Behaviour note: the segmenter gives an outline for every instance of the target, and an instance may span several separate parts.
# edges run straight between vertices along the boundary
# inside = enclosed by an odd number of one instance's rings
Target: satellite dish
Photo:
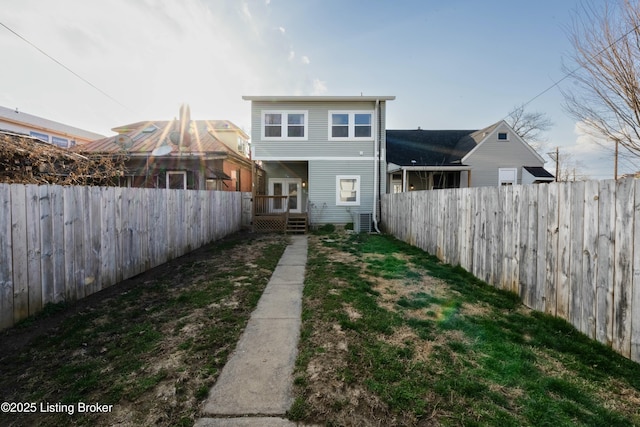
[[[115,143],[121,147],[121,148],[126,150],[131,148],[133,145],[133,140],[127,135],[119,135],[115,137]]]
[[[180,143],[180,132],[176,131],[169,133],[169,140],[175,145],[179,145]],[[182,142],[184,146],[189,146],[191,142],[191,135],[187,132],[185,132],[183,136]]]
[[[163,156],[168,154],[171,153],[172,149],[169,145],[161,145],[153,150],[151,154],[153,156]]]

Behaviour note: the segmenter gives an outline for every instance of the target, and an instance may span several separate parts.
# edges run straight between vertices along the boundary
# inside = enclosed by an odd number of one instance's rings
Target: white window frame
[[[333,141],[348,141],[352,140],[359,141],[373,141],[375,132],[375,116],[373,110],[330,110],[328,113],[328,140]],[[332,137],[333,119],[333,114],[348,114],[348,137]],[[368,114],[371,118],[371,135],[364,137],[355,137],[355,131],[356,126],[355,121],[355,114]]]
[[[261,116],[261,133],[262,139],[267,141],[272,140],[301,141],[305,141],[308,140],[308,110],[263,110]],[[298,136],[288,137],[288,116],[291,114],[302,114],[304,118],[304,134],[302,137]],[[280,114],[282,118],[280,126],[281,128],[281,136],[277,137],[270,137],[266,136],[266,128],[265,119],[267,114]]]
[[[360,175],[336,175],[336,206],[360,206],[360,198],[361,192],[360,179]],[[342,201],[340,193],[341,189],[340,184],[341,180],[348,180],[355,180],[355,186],[354,190],[356,193],[356,201]]]
[[[498,132],[496,137],[498,141],[509,141],[509,133],[507,132]],[[500,135],[503,134],[505,135],[505,138],[503,139],[500,138]]]
[[[182,175],[183,177],[183,188],[181,189],[187,189],[187,172],[185,171],[167,171],[166,176],[166,184],[165,188],[170,190],[170,184],[169,186],[170,180],[170,176],[173,175]]]
[[[506,185],[517,185],[518,179],[518,168],[499,168],[498,171],[498,184],[499,186]],[[511,180],[502,179],[502,173],[505,172],[509,172],[513,173],[514,178],[515,179]]]

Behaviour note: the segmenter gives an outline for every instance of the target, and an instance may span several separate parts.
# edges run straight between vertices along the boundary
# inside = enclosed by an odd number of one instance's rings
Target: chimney
[[[180,137],[179,146],[189,146],[191,142],[190,127],[191,122],[190,115],[190,109],[188,104],[182,104],[180,108],[180,116],[179,127]]]

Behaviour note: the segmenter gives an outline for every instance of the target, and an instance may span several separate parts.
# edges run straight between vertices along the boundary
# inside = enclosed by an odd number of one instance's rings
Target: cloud
[[[93,84],[131,109],[123,108],[19,39],[8,34],[0,34],[0,50],[12,60],[0,67],[0,81],[13,82],[0,95],[0,104],[108,135],[113,127],[142,120],[174,118],[182,102],[190,103],[193,119],[227,119],[247,128],[250,123],[249,104],[241,99],[242,95],[290,94],[299,93],[306,95],[326,91],[325,82],[309,80],[309,58],[296,55],[293,38],[281,25],[280,17],[273,14],[260,2],[185,0],[181,2],[113,0],[106,6],[72,0],[42,3],[38,0],[24,0],[3,5],[3,22]]]
[[[320,80],[316,78],[316,79],[313,80],[312,85],[313,89],[311,94],[315,96],[325,94],[328,90],[326,83],[326,82]]]

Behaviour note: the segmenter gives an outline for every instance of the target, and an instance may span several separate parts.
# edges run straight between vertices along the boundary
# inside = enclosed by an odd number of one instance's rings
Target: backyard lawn
[[[575,425],[626,426],[640,425],[640,366],[582,335],[566,322],[526,309],[515,295],[499,291],[474,278],[461,269],[442,264],[424,252],[388,236],[335,233],[329,229],[310,237],[303,307],[303,326],[295,377],[296,399],[289,418],[333,426],[408,426],[417,425],[474,426],[571,426]]]
[[[309,235],[309,251],[303,303],[303,323],[294,379],[295,403],[287,415],[291,419],[327,426],[498,425],[502,426],[541,425],[640,425],[640,366],[587,339],[565,322],[525,309],[514,295],[497,291],[458,268],[444,265],[422,251],[385,235],[361,235],[333,231],[328,227]],[[49,426],[72,425],[103,426],[191,426],[198,417],[207,396],[241,333],[288,241],[287,236],[238,233],[75,303],[49,306],[42,314],[0,334],[0,385],[3,401],[44,404],[51,412],[30,414],[0,412],[1,426]],[[77,403],[112,405],[110,412],[97,414],[64,411]]]

